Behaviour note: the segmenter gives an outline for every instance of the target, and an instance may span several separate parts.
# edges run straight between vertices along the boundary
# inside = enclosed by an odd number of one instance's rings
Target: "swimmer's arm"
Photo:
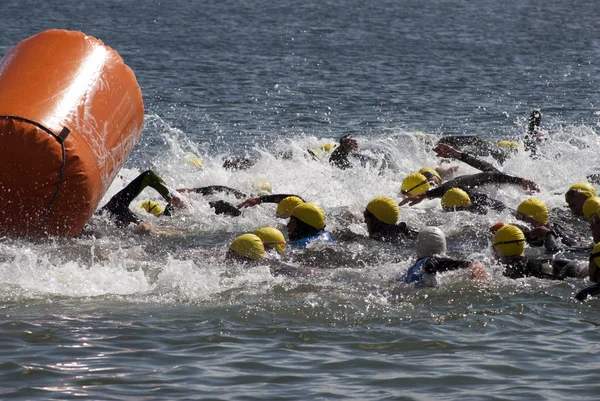
[[[451,183],[455,184],[450,186],[450,188],[456,186],[460,187],[463,186],[469,188],[473,188],[485,184],[493,183],[498,184],[520,184],[524,189],[539,192],[539,188],[536,183],[525,178],[512,176],[501,172],[483,172],[481,173],[459,177],[444,184],[447,185]]]
[[[233,195],[234,196],[239,199],[245,198],[248,196],[240,191],[226,186],[216,185],[203,187],[195,188],[187,188],[177,189],[178,192],[192,192],[200,194],[204,196],[212,195],[217,192],[219,192]]]
[[[487,162],[479,159],[472,155],[466,152],[462,152],[457,150],[451,146],[446,144],[440,143],[432,150],[436,152],[438,157],[453,158],[461,161],[477,169],[482,171],[486,171],[499,172],[494,166]]]
[[[466,268],[471,265],[472,261],[455,260],[450,258],[442,257],[432,257],[425,263],[423,267],[425,272],[429,274],[434,274],[440,272],[449,271]]]
[[[270,266],[271,274],[275,276],[279,276],[281,275],[289,277],[309,277],[315,274],[313,270],[309,268],[299,267],[294,266],[277,261],[269,261],[268,263]]]
[[[457,159],[479,170],[486,172],[486,171],[493,172],[501,172],[491,164],[489,162],[479,159],[476,157],[465,152],[462,152],[460,157]]]
[[[466,191],[470,198],[473,205],[480,208],[487,210],[489,208],[495,210],[493,211],[501,212],[508,208],[505,204],[497,200],[490,198],[488,195],[470,190]]]
[[[279,203],[284,199],[288,197],[297,197],[304,201],[300,196],[291,194],[273,194],[271,195],[266,195],[258,197],[249,198],[235,207],[239,208],[252,207],[264,203]]]
[[[574,234],[568,232],[558,224],[553,224],[546,237],[545,240],[546,249],[549,251],[554,252],[561,249],[563,245],[570,247],[583,246],[581,242],[579,241]]]
[[[404,235],[406,238],[411,239],[416,239],[418,235],[419,231],[413,228],[407,226],[405,222],[400,222],[397,226],[400,233]]]

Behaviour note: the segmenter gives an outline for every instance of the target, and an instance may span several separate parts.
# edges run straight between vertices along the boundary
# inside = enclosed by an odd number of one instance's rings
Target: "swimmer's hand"
[[[484,281],[487,279],[487,272],[484,265],[481,262],[477,261],[473,261],[469,267],[471,275],[472,280],[477,281],[479,282]]]
[[[141,235],[148,235],[152,234],[157,235],[173,235],[180,234],[183,232],[177,229],[169,228],[155,228],[152,224],[145,222],[141,222],[134,228],[134,232]]]
[[[257,205],[261,203],[260,197],[254,197],[246,200],[236,206],[239,209],[248,207],[252,207]]]
[[[169,204],[175,209],[179,208],[184,208],[186,207],[186,203],[184,199],[180,196],[174,192],[170,192],[168,199]]]
[[[458,170],[459,168],[459,166],[454,166],[442,167],[440,166],[435,168],[439,175],[444,178],[452,174]]]
[[[459,159],[462,155],[462,153],[457,150],[451,146],[450,146],[446,144],[441,144],[440,142],[432,151],[436,152],[438,157],[448,158]]]
[[[588,296],[592,296],[597,295],[600,293],[600,284],[594,284],[596,285],[589,286],[579,291],[575,296],[576,299],[580,301],[584,301]]]
[[[548,233],[550,233],[551,230],[547,227],[543,226],[539,226],[537,227],[536,227],[530,231],[529,232],[529,237],[532,238],[540,239],[544,239]]]
[[[521,181],[521,185],[523,189],[535,192],[540,192],[540,189],[538,185],[534,182],[530,180],[523,178]]]
[[[411,206],[415,205],[423,201],[426,197],[426,193],[421,193],[423,194],[413,195],[406,195],[406,196],[398,205],[398,206],[402,206],[408,204]]]

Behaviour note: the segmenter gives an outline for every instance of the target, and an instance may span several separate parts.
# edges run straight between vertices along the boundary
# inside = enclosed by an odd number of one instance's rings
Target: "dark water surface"
[[[311,257],[323,268],[318,277],[299,279],[272,277],[265,266],[229,272],[221,258],[233,236],[266,225],[284,227],[269,204],[246,210],[238,220],[215,215],[202,198],[190,196],[190,211],[166,221],[144,216],[155,224],[180,228],[181,235],[146,237],[95,220],[101,237],[46,241],[0,240],[0,400],[62,399],[383,400],[568,400],[597,398],[599,300],[578,303],[571,298],[587,281],[506,280],[491,264],[487,226],[512,216],[475,216],[464,213],[442,214],[435,203],[402,209],[400,218],[411,226],[439,225],[445,231],[451,253],[482,260],[490,269],[490,280],[476,284],[460,273],[441,276],[438,288],[420,290],[394,287],[387,283],[410,265],[414,246],[391,247],[363,239],[340,241],[332,250],[314,251]],[[0,46],[2,54],[24,38],[50,28],[81,30],[115,48],[135,72],[145,97],[146,118],[143,136],[105,200],[141,171],[153,167],[173,188],[222,184],[250,193],[258,180],[267,180],[277,193],[297,193],[324,206],[328,229],[338,238],[366,235],[360,217],[367,201],[379,194],[399,198],[398,186],[406,174],[437,162],[429,146],[412,133],[420,130],[431,136],[454,130],[495,139],[520,137],[531,109],[540,108],[551,140],[545,145],[545,157],[535,161],[520,153],[503,166],[505,171],[537,181],[554,218],[583,233],[589,228],[565,214],[564,190],[600,166],[599,145],[600,8],[596,1],[312,1],[305,2],[229,1],[4,1],[6,16]],[[358,137],[360,147],[385,156],[386,170],[375,164],[343,171],[301,157],[306,148],[316,149],[348,133]],[[236,173],[221,169],[224,156],[246,155],[258,163],[250,170]],[[499,188],[491,193],[513,207],[528,196],[517,188]],[[186,162],[190,156],[200,158],[205,166],[200,170]],[[274,157],[281,150],[294,151],[291,161]],[[144,197],[159,200],[150,190]]]

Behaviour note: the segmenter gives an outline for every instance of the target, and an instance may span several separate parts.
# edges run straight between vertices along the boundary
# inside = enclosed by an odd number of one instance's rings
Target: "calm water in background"
[[[572,229],[587,229],[564,213],[563,190],[600,166],[598,147],[600,52],[600,7],[593,1],[515,1],[241,2],[142,1],[46,2],[4,0],[7,16],[0,45],[2,55],[19,41],[48,28],[81,30],[115,48],[135,71],[144,95],[147,118],[143,136],[105,200],[141,171],[152,167],[174,187],[224,184],[250,192],[256,179],[267,179],[277,192],[297,193],[324,206],[332,233],[366,234],[359,217],[367,201],[377,195],[397,196],[398,186],[405,174],[437,161],[427,146],[414,138],[414,130],[436,135],[450,131],[479,134],[489,138],[515,138],[523,133],[526,118],[533,108],[542,108],[544,126],[552,137],[545,150],[547,157],[535,162],[520,154],[503,166],[506,171],[534,179],[543,187],[540,196]],[[44,241],[1,240],[0,245],[0,399],[437,399],[498,399],[554,400],[593,399],[600,389],[595,379],[600,372],[596,359],[600,300],[581,304],[570,298],[585,282],[507,281],[495,270],[489,283],[475,285],[458,273],[442,277],[438,288],[419,291],[391,288],[385,283],[410,265],[411,247],[390,247],[360,239],[337,244],[320,279],[292,280],[271,277],[264,267],[226,274],[221,255],[233,235],[267,225],[282,226],[267,204],[247,211],[238,220],[214,216],[203,199],[191,197],[191,210],[166,222],[147,216],[150,221],[183,229],[183,236],[144,238],[95,220],[102,238]],[[489,257],[484,227],[509,216],[442,215],[433,204],[402,210],[402,219],[413,226],[440,225],[448,235],[451,252],[485,260]],[[390,169],[369,166],[342,172],[304,159],[301,154],[350,132],[357,137],[362,148],[384,155]],[[232,173],[219,168],[224,156],[247,155],[258,162],[250,171]],[[501,188],[492,193],[512,206],[526,197],[518,188]],[[191,155],[200,157],[206,166],[200,171],[184,161]],[[277,151],[292,149],[296,157],[289,161],[274,158]],[[329,254],[316,252],[317,261]],[[157,199],[150,190],[144,196]]]

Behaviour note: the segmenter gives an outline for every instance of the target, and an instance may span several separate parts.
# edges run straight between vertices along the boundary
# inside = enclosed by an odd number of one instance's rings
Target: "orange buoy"
[[[97,39],[79,32],[59,30],[51,30],[40,33],[17,44],[0,60],[0,236],[78,236],[141,135],[144,113],[142,94],[134,74],[117,53]]]

